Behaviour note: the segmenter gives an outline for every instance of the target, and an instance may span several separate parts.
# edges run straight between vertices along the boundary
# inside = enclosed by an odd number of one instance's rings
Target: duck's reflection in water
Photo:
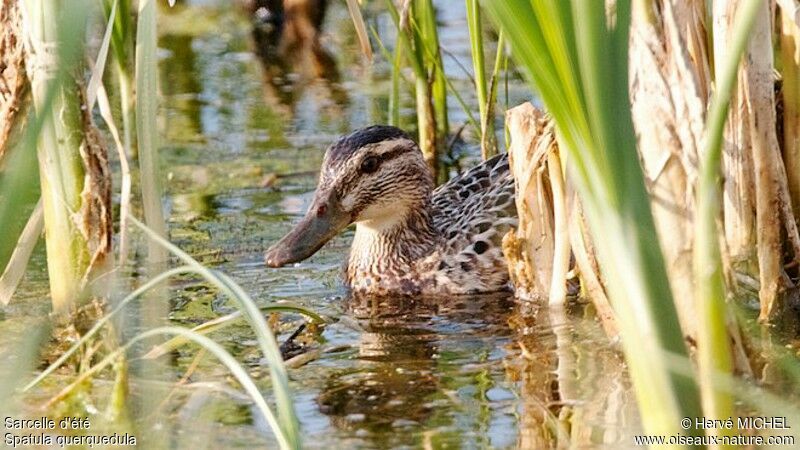
[[[291,113],[296,103],[310,84],[320,88],[320,95],[329,97],[335,105],[346,105],[348,100],[347,94],[338,84],[340,76],[335,60],[321,43],[322,29],[328,7],[328,0],[245,0],[244,6],[252,21],[252,37],[254,45],[254,51],[262,67],[265,100],[271,107],[288,107]]]
[[[452,388],[452,378],[459,378],[458,372],[447,374],[440,364],[442,346],[456,347],[459,340],[471,343],[485,338],[491,348],[495,338],[501,339],[508,334],[507,319],[512,304],[507,295],[493,296],[418,299],[414,298],[369,298],[349,299],[347,316],[356,319],[363,329],[357,355],[360,363],[354,368],[338,372],[329,377],[324,389],[318,398],[319,410],[332,418],[332,423],[338,428],[368,432],[379,432],[391,428],[414,427],[426,423],[442,400],[442,392]],[[448,365],[462,358],[465,364],[476,362],[476,353],[465,345],[462,354],[453,354],[448,350]]]

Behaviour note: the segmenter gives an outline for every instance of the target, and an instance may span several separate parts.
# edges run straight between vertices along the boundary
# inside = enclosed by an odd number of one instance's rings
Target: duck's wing
[[[503,153],[496,156],[452,179],[434,191],[432,197],[434,226],[443,233],[446,240],[457,242],[465,239],[467,235],[479,234],[485,232],[484,228],[506,224],[514,225],[516,221],[516,212],[514,202],[514,184],[510,173],[507,154]]]
[[[452,268],[454,272],[465,272],[465,276],[492,278],[484,280],[485,284],[506,283],[499,278],[507,278],[502,251],[502,237],[517,224],[517,216],[514,202],[514,184],[509,169],[507,154],[500,154],[471,169],[438,188],[432,196],[434,225],[440,232],[444,241],[441,251],[442,269]]]

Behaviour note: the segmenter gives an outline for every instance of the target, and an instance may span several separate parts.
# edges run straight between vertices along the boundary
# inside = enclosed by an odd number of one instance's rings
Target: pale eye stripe
[[[383,141],[375,145],[375,153],[378,157],[389,153],[396,152],[398,148],[402,148],[405,150],[410,150],[414,148],[415,144],[412,140],[405,138],[397,138]]]

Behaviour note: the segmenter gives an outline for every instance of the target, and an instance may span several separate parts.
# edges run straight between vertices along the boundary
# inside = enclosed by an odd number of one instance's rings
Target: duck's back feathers
[[[453,291],[453,285],[461,285],[465,292],[499,290],[505,288],[507,283],[507,273],[502,252],[502,238],[517,222],[514,200],[514,185],[509,169],[507,154],[500,154],[471,169],[440,187],[434,192],[432,198],[434,227],[440,232],[444,242],[440,251],[439,278],[439,284],[448,284]]]

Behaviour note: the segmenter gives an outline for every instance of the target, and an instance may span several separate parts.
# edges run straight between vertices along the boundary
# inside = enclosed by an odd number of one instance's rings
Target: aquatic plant
[[[85,1],[67,8],[63,1],[25,1],[22,14],[11,19],[27,21],[22,28],[31,32],[16,39],[32,43],[25,53],[34,107],[30,116],[18,116],[8,142],[3,142],[3,172],[0,181],[0,222],[18,229],[19,211],[34,211],[17,244],[18,234],[5,233],[1,240],[4,272],[0,285],[4,303],[9,301],[23,272],[43,226],[46,230],[47,258],[53,308],[60,316],[60,323],[74,329],[74,310],[85,314],[84,303],[90,299],[109,301],[108,290],[97,288],[112,284],[111,232],[110,173],[107,155],[89,115],[97,104],[113,136],[123,169],[123,205],[130,194],[130,175],[127,171],[127,154],[138,154],[141,195],[148,227],[129,215],[120,219],[120,229],[124,231],[129,220],[149,236],[149,263],[152,279],[119,302],[111,313],[89,318],[97,322],[87,330],[77,329],[76,342],[43,372],[21,389],[23,393],[53,375],[54,371],[72,359],[80,360],[80,373],[48,403],[63,401],[109,367],[116,373],[117,383],[109,407],[115,410],[127,410],[127,366],[125,353],[140,341],[168,333],[184,337],[182,341],[169,341],[173,348],[191,341],[222,360],[263,413],[282,448],[300,448],[300,435],[286,373],[277,343],[261,311],[292,311],[321,319],[310,311],[289,305],[259,308],[242,288],[228,277],[203,266],[166,240],[157,152],[156,8],[155,1],[140,1],[136,31],[126,26],[129,2],[107,2],[108,21],[98,55],[85,89],[80,75],[85,52],[83,41],[92,5]],[[241,306],[240,315],[248,321],[256,336],[270,374],[278,411],[275,417],[248,372],[217,344],[195,331],[158,326],[167,314],[163,294],[149,299],[162,306],[142,308],[145,325],[153,328],[114,345],[121,333],[112,319],[131,301],[159,289],[167,279],[186,272],[200,274]],[[115,124],[102,78],[110,46],[115,49],[124,127],[122,139]],[[32,332],[30,341],[20,344],[20,370],[29,369],[39,351],[42,336]],[[136,83],[137,152],[132,152],[130,94],[125,85]],[[36,202],[36,148],[39,154],[42,207],[33,206]],[[130,76],[125,47],[136,43],[135,72]],[[188,265],[167,270],[167,249]],[[18,378],[4,380],[4,404],[18,383]],[[157,379],[165,374],[158,364],[151,364],[142,372]],[[163,401],[143,383],[144,399],[152,404]],[[93,348],[104,348],[106,353],[100,361],[93,361],[94,352]],[[126,265],[126,252],[121,249],[120,267]],[[126,20],[114,19],[122,14]]]
[[[495,128],[496,102],[499,79],[505,48],[502,31],[499,35],[497,42],[497,50],[493,70],[491,76],[487,81],[485,63],[483,30],[481,9],[477,0],[466,0],[466,10],[469,29],[472,60],[475,74],[474,79],[480,115],[480,132],[481,154],[484,160],[495,155],[498,151],[497,137]]]
[[[571,239],[583,280],[599,311],[605,311],[606,290],[614,309],[600,316],[614,323],[607,330],[620,333],[646,431],[662,434],[680,433],[677,420],[700,413],[700,399],[706,417],[725,418],[733,414],[733,391],[719,382],[720,376],[751,369],[742,349],[741,336],[728,304],[740,272],[751,273],[755,266],[760,283],[761,320],[769,320],[776,304],[783,254],[778,237],[784,226],[788,249],[797,257],[795,217],[784,212],[790,202],[777,149],[775,102],[769,74],[773,70],[768,2],[752,1],[714,3],[714,23],[727,27],[713,32],[714,58],[708,56],[705,24],[711,21],[702,2],[618,2],[608,11],[602,2],[483,2],[510,40],[512,54],[543,101],[556,127],[557,145],[540,153],[519,153],[516,157],[543,158],[519,165],[518,178],[546,166],[566,171],[578,194],[580,210],[573,208],[570,221],[579,223],[585,211],[600,274],[593,273],[580,230]],[[724,170],[721,166],[723,129],[738,71],[739,79],[738,102],[725,133],[733,143],[744,134],[752,135],[751,147],[727,149]],[[684,336],[697,347],[698,372],[676,370],[674,360],[687,358]],[[735,267],[721,258],[719,236],[728,236],[729,252],[739,248]],[[758,223],[759,236],[743,237],[741,223]],[[548,286],[539,294],[564,299],[556,290]],[[568,155],[559,162],[543,159],[554,152]],[[724,178],[727,195],[723,210],[719,185]],[[542,238],[539,234],[519,237],[537,245]],[[752,199],[757,208],[743,208],[742,196]],[[553,202],[563,202],[563,195],[552,189]],[[687,263],[687,248],[694,257],[694,271]],[[740,59],[745,49],[748,55],[741,70]],[[548,239],[563,228],[549,230]],[[672,100],[671,106],[663,106],[664,97]],[[717,225],[724,209],[723,228]],[[710,95],[713,72],[715,91]],[[782,63],[797,66],[790,58]],[[690,165],[700,159],[698,170]],[[699,179],[690,175],[699,170]]]
[[[627,91],[627,46],[630,17],[630,2],[618,2],[614,26],[607,24],[604,4],[600,2],[484,2],[508,37],[515,60],[523,67],[556,123],[562,150],[567,151],[569,172],[579,192],[592,230],[603,233],[603,238],[595,241],[620,329],[626,356],[647,432],[663,434],[679,433],[680,418],[698,416],[700,407],[693,378],[673,373],[664,359],[657,356],[665,351],[681,356],[686,353],[661,254],[655,243],[657,237],[637,153],[628,97],[615,93]]]
[[[406,58],[415,75],[415,88],[419,145],[432,171],[440,181],[447,177],[439,169],[439,160],[444,149],[449,130],[447,111],[447,81],[442,62],[435,19],[435,11],[431,0],[414,0],[405,2],[402,9],[398,11],[391,0],[387,0],[386,5],[397,28],[397,40],[395,44],[394,68],[399,73],[399,58]],[[393,108],[399,107],[395,100]]]
[[[63,25],[75,24],[80,30],[88,2],[81,2],[67,8],[59,1],[26,1],[25,6],[26,18],[29,27],[31,47],[28,52],[32,96],[37,113],[44,117],[38,145],[44,224],[47,236],[48,258],[51,294],[54,310],[59,313],[65,313],[75,308],[82,296],[87,282],[106,270],[111,242],[110,203],[110,183],[105,149],[92,126],[86,110],[82,109],[84,88],[76,81],[82,52],[82,41],[68,35],[76,30]],[[60,82],[52,85],[53,74],[57,74]],[[60,54],[53,55],[53,48],[64,49]],[[79,16],[59,20],[63,16]]]

